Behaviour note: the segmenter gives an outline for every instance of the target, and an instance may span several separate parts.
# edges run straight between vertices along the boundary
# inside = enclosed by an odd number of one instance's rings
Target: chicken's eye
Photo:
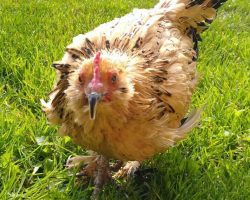
[[[114,73],[111,77],[111,81],[114,85],[116,83],[117,79],[117,75],[115,74]]]
[[[85,83],[84,82],[84,80],[83,75],[79,75],[78,80],[80,83],[81,84]]]

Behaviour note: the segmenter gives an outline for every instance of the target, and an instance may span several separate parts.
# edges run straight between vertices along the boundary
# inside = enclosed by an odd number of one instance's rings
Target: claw
[[[110,166],[110,170],[113,172],[117,172],[122,166],[123,165],[123,161],[119,160],[118,159],[115,163]]]

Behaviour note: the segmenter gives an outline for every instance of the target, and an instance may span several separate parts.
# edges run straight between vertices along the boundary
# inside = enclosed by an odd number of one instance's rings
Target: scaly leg
[[[135,172],[139,169],[140,165],[139,161],[128,161],[125,165],[125,166],[121,168],[118,172],[115,173],[113,177],[114,179],[126,177],[130,177],[134,175]]]
[[[92,199],[96,199],[98,196],[101,190],[103,185],[108,181],[112,178],[111,177],[109,169],[109,160],[107,159],[103,156],[99,155],[97,158],[97,168],[95,174],[94,184],[95,186],[94,190],[92,194]]]

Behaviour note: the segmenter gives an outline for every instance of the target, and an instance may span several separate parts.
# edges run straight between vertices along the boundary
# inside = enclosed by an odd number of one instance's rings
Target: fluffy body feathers
[[[50,122],[60,125],[60,135],[70,135],[74,142],[86,149],[90,149],[108,157],[126,161],[131,160],[140,161],[151,157],[157,153],[162,152],[179,140],[184,138],[186,133],[195,126],[199,118],[199,112],[193,112],[181,127],[181,121],[187,112],[190,104],[192,94],[197,83],[196,63],[197,55],[197,43],[200,35],[214,19],[216,14],[215,10],[224,0],[161,0],[153,9],[136,9],[131,13],[107,23],[101,25],[89,33],[79,35],[74,38],[72,43],[66,48],[66,52],[62,60],[53,64],[57,71],[58,79],[55,87],[50,94],[48,103],[43,102],[44,109]],[[89,118],[89,111],[88,100],[85,94],[93,77],[93,66],[94,58],[97,52],[101,53],[100,69],[102,83],[105,90],[105,99],[98,104],[95,121]],[[117,74],[117,81],[113,84],[109,74]]]

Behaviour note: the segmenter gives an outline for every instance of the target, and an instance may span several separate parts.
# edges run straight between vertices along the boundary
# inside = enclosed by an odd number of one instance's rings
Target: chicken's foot
[[[65,165],[67,169],[71,169],[77,167],[81,167],[79,166],[87,164],[93,161],[94,159],[95,161],[96,156],[75,156],[73,157],[71,156],[67,159],[66,164],[67,165]]]
[[[118,172],[116,172],[113,176],[114,179],[126,177],[132,177],[138,169],[139,169],[140,165],[139,161],[128,161],[125,165],[125,166],[121,168]]]
[[[73,157],[69,157],[66,163],[66,167],[67,169],[71,169],[77,167],[81,167],[82,165],[82,169],[78,174],[77,172],[77,176],[84,176],[82,175],[89,177],[89,178],[93,177],[94,171],[96,170],[97,164],[97,156],[77,156]]]

